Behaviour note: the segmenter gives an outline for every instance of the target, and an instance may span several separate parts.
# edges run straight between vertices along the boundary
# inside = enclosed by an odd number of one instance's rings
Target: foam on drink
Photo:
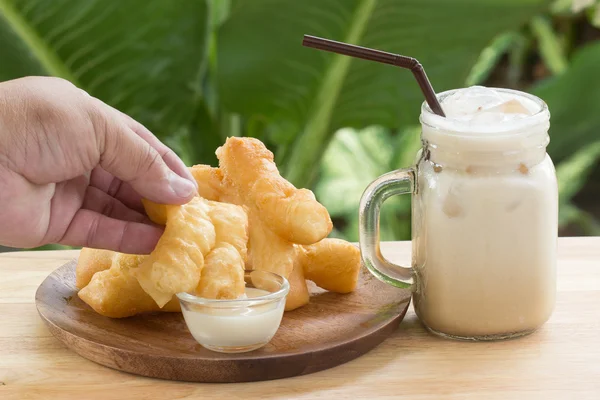
[[[524,98],[519,99],[511,94],[496,91],[489,88],[478,86],[474,86],[469,88],[457,91],[444,99],[442,103],[447,118],[451,120],[464,121],[476,124],[494,122],[498,123],[526,118],[534,114],[538,106]]]

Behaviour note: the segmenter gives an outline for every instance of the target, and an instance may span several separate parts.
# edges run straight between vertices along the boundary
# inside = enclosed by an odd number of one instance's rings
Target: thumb
[[[100,123],[95,123],[96,136],[99,140],[100,156],[100,166],[116,177],[128,183],[143,197],[160,204],[186,204],[197,192],[195,183],[178,175],[169,168],[157,150],[133,131],[120,117],[112,113],[103,113],[97,118],[106,118]]]

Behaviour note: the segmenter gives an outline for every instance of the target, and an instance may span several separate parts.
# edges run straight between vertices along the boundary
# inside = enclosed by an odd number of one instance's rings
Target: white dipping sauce
[[[278,329],[282,319],[285,303],[285,296],[281,299],[267,300],[263,303],[231,305],[226,304],[214,306],[202,306],[182,307],[183,316],[189,329],[196,341],[205,346],[218,348],[229,347],[243,347],[267,343],[274,335]],[[271,292],[254,288],[246,288],[245,293],[248,299],[267,295]]]

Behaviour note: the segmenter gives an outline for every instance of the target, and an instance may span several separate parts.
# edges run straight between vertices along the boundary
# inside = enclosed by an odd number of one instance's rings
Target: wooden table
[[[238,384],[196,384],[165,381],[143,378],[112,370],[93,363],[66,349],[50,335],[38,316],[34,303],[34,294],[37,287],[50,272],[78,254],[74,251],[4,253],[0,257],[0,400],[37,398],[52,399],[119,399],[126,398],[213,399],[224,398],[243,399],[262,398],[342,399],[379,397],[416,399],[600,399],[600,238],[565,238],[559,240],[558,297],[554,315],[544,327],[532,335],[517,340],[491,343],[471,343],[442,340],[426,333],[411,310],[395,334],[373,351],[362,357],[339,367],[311,375],[275,381]],[[410,251],[409,243],[385,243],[384,253],[398,262],[408,262]]]

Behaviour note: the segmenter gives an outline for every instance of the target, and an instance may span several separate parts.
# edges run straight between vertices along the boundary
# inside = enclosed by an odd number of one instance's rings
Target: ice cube
[[[454,185],[450,187],[442,206],[442,211],[450,218],[454,218],[460,216],[463,212],[460,200],[460,196],[458,188]]]
[[[447,117],[452,118],[457,118],[468,115],[472,115],[492,108],[502,104],[505,100],[499,93],[492,89],[480,86],[473,86],[468,88],[457,91],[443,100],[442,104]]]
[[[511,99],[491,108],[487,109],[486,112],[494,112],[508,114],[518,114],[531,115],[530,110],[525,107],[521,102],[516,99]]]
[[[475,114],[469,118],[470,123],[480,125],[497,123],[505,121],[505,114],[498,112],[493,112],[486,110]]]

